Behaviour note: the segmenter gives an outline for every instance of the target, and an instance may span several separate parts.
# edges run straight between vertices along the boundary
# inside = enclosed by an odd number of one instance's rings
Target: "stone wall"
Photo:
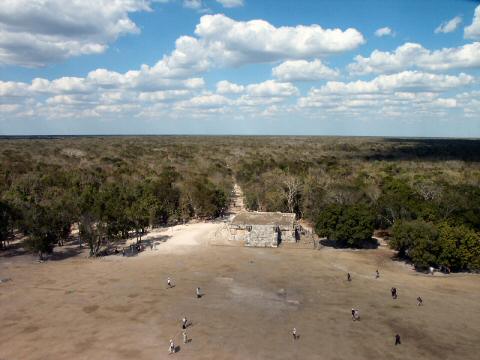
[[[245,246],[260,247],[278,247],[278,233],[274,229],[273,225],[252,225],[247,228],[245,235]]]
[[[285,242],[294,243],[296,242],[296,236],[295,229],[287,228],[282,228],[280,229],[281,233],[281,242]]]
[[[230,240],[235,241],[245,241],[245,236],[246,232],[245,227],[237,226],[230,226]]]
[[[230,225],[230,240],[235,241],[245,241],[245,246],[260,247],[278,247],[280,242],[291,243],[297,242],[295,229],[288,226],[280,227],[273,225]]]

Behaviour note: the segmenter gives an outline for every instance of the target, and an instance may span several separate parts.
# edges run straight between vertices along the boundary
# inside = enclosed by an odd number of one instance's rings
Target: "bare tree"
[[[441,196],[442,192],[442,188],[438,185],[437,185],[432,182],[420,182],[415,185],[415,188],[417,192],[424,200],[429,201],[436,200]]]
[[[292,175],[286,175],[283,180],[283,184],[286,186],[285,197],[286,195],[287,204],[289,212],[294,213],[297,205],[298,196],[300,193],[302,184],[300,180],[296,177]]]

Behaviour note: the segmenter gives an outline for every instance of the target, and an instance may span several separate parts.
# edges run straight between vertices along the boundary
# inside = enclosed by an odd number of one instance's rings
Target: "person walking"
[[[351,278],[351,274],[349,273],[347,273],[347,281],[349,281],[349,283],[352,279]]]
[[[375,277],[377,280],[380,276],[380,275],[378,268],[376,271],[376,275]]]
[[[402,344],[401,343],[401,339],[399,334],[396,334],[395,337],[395,346],[398,345]]]
[[[175,345],[172,339],[170,339],[169,352],[169,354],[174,354],[175,352]]]
[[[169,276],[167,279],[167,284],[168,288],[171,288],[172,286],[171,278]]]
[[[182,320],[182,329],[186,330],[185,329],[187,328],[187,318],[184,316]]]
[[[297,340],[298,336],[297,335],[297,331],[295,327],[294,327],[292,331],[292,335],[294,340]]]
[[[201,296],[201,291],[200,287],[197,287],[196,289],[196,293],[197,299],[201,298],[202,294]]]
[[[393,299],[397,299],[397,289],[394,287],[392,287],[391,290],[391,295]]]
[[[423,305],[423,299],[421,297],[417,297],[417,306],[419,306]]]
[[[355,321],[356,320],[355,317],[355,310],[353,307],[351,310],[352,320]]]

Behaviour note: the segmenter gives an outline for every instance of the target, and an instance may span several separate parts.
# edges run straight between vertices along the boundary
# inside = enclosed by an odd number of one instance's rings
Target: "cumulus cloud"
[[[119,36],[140,31],[136,25],[129,17],[130,13],[141,11],[150,11],[151,0],[73,0],[66,2],[62,0],[2,0],[0,4],[0,64],[6,64],[33,67],[63,60],[74,56],[100,53],[106,50],[108,44],[116,40]]]
[[[124,117],[137,115],[152,104],[171,103],[195,96],[204,89],[205,84],[202,78],[189,77],[185,78],[169,78],[156,68],[144,65],[139,69],[120,73],[104,69],[98,69],[91,72],[86,77],[63,77],[52,80],[36,78],[29,83],[19,82],[0,82],[0,102],[6,108],[19,110],[10,116],[23,117],[29,117],[34,116],[46,119],[73,118],[93,118],[103,116]]]
[[[459,26],[462,22],[462,18],[459,16],[457,16],[452,19],[444,22],[439,25],[435,30],[434,32],[437,33],[449,33],[455,31]]]
[[[215,0],[219,3],[224,7],[227,8],[240,7],[244,5],[244,1],[242,0]]]
[[[221,81],[219,81],[216,86],[217,93],[222,94],[236,94],[243,93],[245,88],[244,86],[235,84],[225,80]]]
[[[377,29],[374,34],[378,37],[389,36],[393,36],[394,34],[392,30],[388,27],[383,27],[378,29]]]
[[[286,83],[278,82],[272,80],[268,80],[261,83],[255,84],[251,84],[246,87],[246,91],[248,95],[258,97],[284,97],[295,96],[299,94],[298,89],[294,85],[290,83]]]
[[[272,73],[274,77],[282,81],[314,81],[322,79],[330,79],[339,76],[339,71],[335,69],[330,68],[322,63],[320,59],[317,59],[310,62],[305,60],[292,60],[286,61],[277,66],[272,69]]]
[[[418,68],[433,71],[440,71],[458,68],[475,68],[480,67],[480,42],[475,42],[455,48],[445,48],[438,50],[431,51],[416,43],[406,43],[397,48],[394,52],[386,52],[374,50],[369,57],[364,57],[359,55],[354,58],[355,62],[348,66],[349,71],[353,74],[360,75],[374,73],[386,73],[399,71],[410,68]]]
[[[361,81],[343,82],[331,81],[319,88],[312,88],[307,95],[299,98],[297,104],[298,108],[307,111],[322,109],[323,113],[330,113],[341,114],[347,117],[361,117],[368,118],[374,116],[401,116],[407,113],[412,119],[416,116],[428,117],[445,115],[447,111],[461,107],[465,109],[472,101],[465,95],[466,100],[461,100],[454,96],[444,96],[444,93],[465,87],[473,82],[473,78],[465,73],[455,76],[406,71],[397,74],[389,75],[381,75],[369,81]]]
[[[389,75],[381,75],[370,81],[365,81],[359,80],[347,83],[330,81],[320,89],[322,91],[328,93],[376,93],[398,91],[425,92],[438,92],[454,88],[465,86],[473,83],[474,79],[472,76],[462,73],[457,76],[452,75],[434,74],[415,71],[405,71],[400,73]]]
[[[475,10],[474,15],[472,22],[473,23],[464,28],[464,37],[467,39],[471,39],[476,40],[480,39],[480,5],[478,6],[477,6]]]
[[[324,29],[318,25],[287,27],[275,27],[264,20],[236,21],[222,14],[201,16],[200,23],[196,26],[195,33],[199,38],[191,38],[191,45],[201,50],[203,57],[219,65],[237,66],[242,64],[268,62],[291,59],[301,59],[313,57],[319,57],[353,50],[365,42],[364,38],[358,30],[351,28],[344,30],[338,29]]]
[[[244,94],[250,97],[285,97],[296,96],[299,94],[299,90],[291,82],[280,82],[273,80],[269,80],[259,83],[250,84],[246,86],[240,85],[225,80],[217,83],[216,87],[219,94]]]
[[[192,97],[191,99],[180,102],[176,104],[176,108],[220,108],[224,106],[229,105],[232,101],[228,98],[222,95],[216,94],[203,94],[198,96]]]

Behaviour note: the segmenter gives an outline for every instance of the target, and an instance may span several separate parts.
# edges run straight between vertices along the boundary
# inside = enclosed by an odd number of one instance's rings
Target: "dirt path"
[[[242,211],[246,211],[246,208],[244,202],[244,195],[242,190],[240,186],[235,181],[233,193],[234,192],[232,199],[230,210],[229,212],[232,214],[236,214]]]

